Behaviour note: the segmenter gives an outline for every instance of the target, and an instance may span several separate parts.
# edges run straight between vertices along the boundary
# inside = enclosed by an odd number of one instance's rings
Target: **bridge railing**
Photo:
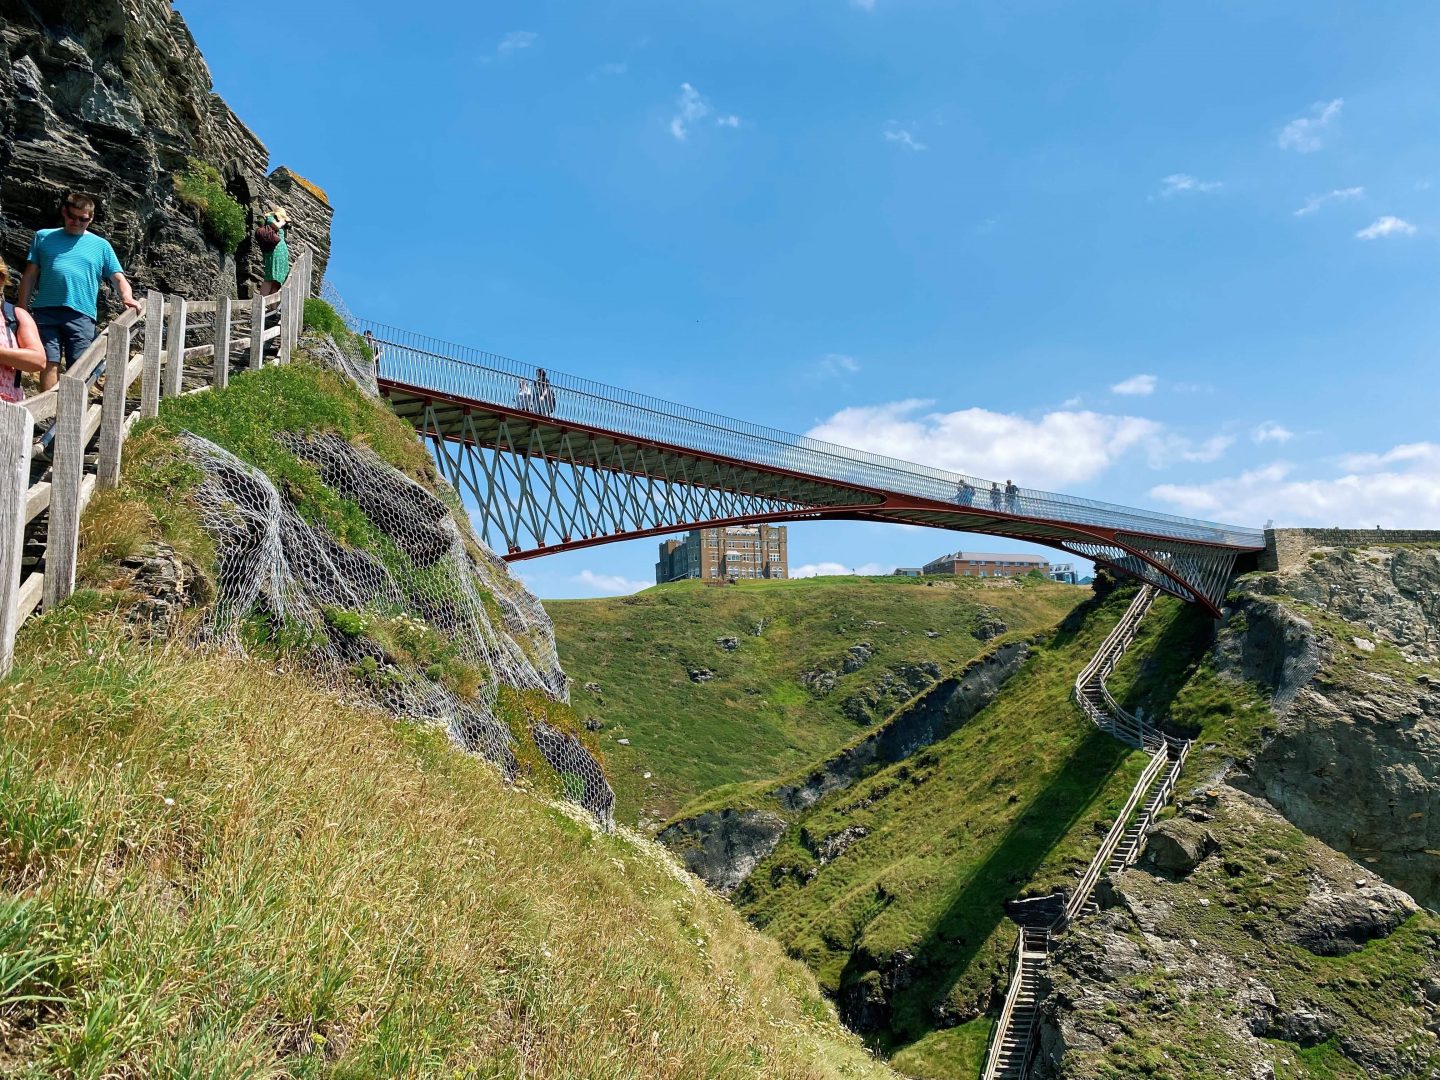
[[[543,397],[535,385],[539,369],[488,352],[449,343],[366,320],[353,319],[354,329],[371,331],[381,344],[380,375],[385,379],[457,397],[549,416],[684,448],[851,485],[972,507],[980,514],[997,513],[1115,529],[1146,535],[1254,550],[1265,546],[1262,532],[1177,516],[1143,511],[1100,501],[1026,488],[1008,493],[994,481],[916,464],[754,424],[559,372],[547,371],[550,395]]]

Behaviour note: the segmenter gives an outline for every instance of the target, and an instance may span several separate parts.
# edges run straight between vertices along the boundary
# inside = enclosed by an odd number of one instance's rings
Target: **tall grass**
[[[628,834],[606,835],[559,807],[507,789],[491,767],[454,751],[438,732],[347,707],[302,681],[229,656],[134,642],[111,617],[75,604],[28,626],[13,677],[0,686],[5,752],[0,768],[0,1068],[6,1075],[86,1077],[271,1077],[482,1076],[505,1077],[877,1077],[890,1075],[841,1030],[808,974],[645,842]]]

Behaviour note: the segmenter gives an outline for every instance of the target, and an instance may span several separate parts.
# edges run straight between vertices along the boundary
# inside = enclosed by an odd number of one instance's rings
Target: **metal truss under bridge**
[[[990,534],[1048,545],[1137,577],[1216,615],[1239,558],[1265,547],[1261,532],[1025,488],[1008,495],[987,480],[877,455],[765,427],[553,371],[547,373],[549,386],[537,382],[538,370],[503,357],[354,319],[355,328],[372,330],[381,348],[379,386],[395,410],[429,439],[443,472],[472,506],[476,528],[509,561],[611,542],[711,526],[818,520],[883,521]]]

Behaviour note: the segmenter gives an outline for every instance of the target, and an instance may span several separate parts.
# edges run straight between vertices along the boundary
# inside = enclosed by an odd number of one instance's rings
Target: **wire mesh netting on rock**
[[[375,533],[364,549],[342,544],[326,530],[306,522],[266,475],[210,441],[186,432],[183,443],[205,476],[194,496],[218,550],[217,597],[206,631],[213,640],[239,649],[258,618],[270,633],[311,658],[319,675],[338,686],[359,688],[367,698],[393,714],[443,724],[456,744],[495,763],[509,779],[521,771],[516,738],[496,713],[502,687],[539,692],[554,700],[568,700],[567,680],[556,657],[551,622],[538,601],[510,577],[502,561],[460,528],[446,503],[367,449],[358,449],[337,435],[278,434],[277,439],[298,458],[314,467],[326,486],[359,509]],[[607,824],[612,820],[614,795],[597,761],[574,736],[532,716],[528,731],[540,756],[559,774],[561,791]]]

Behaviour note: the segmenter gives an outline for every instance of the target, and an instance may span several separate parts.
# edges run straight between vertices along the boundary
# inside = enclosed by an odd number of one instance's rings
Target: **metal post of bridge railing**
[[[156,289],[147,292],[144,318],[143,363],[141,379],[141,416],[147,418],[157,416],[160,394],[161,368],[164,322],[164,295]]]
[[[12,667],[14,644],[20,621],[19,608],[26,514],[33,436],[33,420],[28,410],[17,404],[0,403],[0,679],[7,675]]]

